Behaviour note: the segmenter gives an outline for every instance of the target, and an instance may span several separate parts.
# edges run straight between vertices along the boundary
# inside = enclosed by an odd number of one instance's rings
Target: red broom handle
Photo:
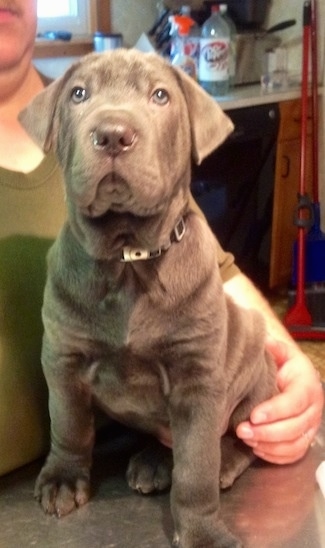
[[[300,196],[304,196],[305,192],[306,155],[307,143],[307,128],[308,106],[308,77],[309,59],[311,20],[311,5],[310,0],[304,2],[303,13],[303,48],[302,71],[302,101],[301,124],[301,146],[300,169],[300,173],[299,190]],[[302,307],[305,303],[305,295],[304,291],[305,283],[305,257],[306,253],[305,246],[305,230],[301,223],[298,230],[298,247],[297,270],[297,304]],[[304,215],[304,211],[302,207],[298,213],[298,218],[302,223]]]
[[[318,19],[317,14],[317,0],[312,0],[311,21],[311,48],[312,70],[312,140],[313,162],[313,199],[314,203],[319,203],[319,191],[318,168],[319,157],[318,156],[319,151],[318,146],[318,65],[317,54],[318,50],[317,37],[317,23]]]

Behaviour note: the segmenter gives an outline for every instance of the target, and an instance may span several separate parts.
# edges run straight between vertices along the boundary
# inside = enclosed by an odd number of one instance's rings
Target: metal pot
[[[237,40],[236,49],[237,54],[236,65],[235,84],[245,84],[259,82],[264,70],[265,53],[279,46],[281,42],[281,38],[273,33],[290,27],[297,22],[294,20],[288,20],[275,25],[267,30],[263,30],[256,32],[252,31],[238,32],[236,40]]]
[[[264,60],[266,51],[274,48],[280,45],[281,39],[275,35],[260,34],[251,32],[237,34],[237,53],[235,79],[235,85],[259,82],[264,70]]]
[[[116,49],[122,47],[123,43],[123,38],[122,34],[118,33],[104,33],[98,31],[94,33],[93,38],[94,51],[99,52],[103,52],[103,51]]]

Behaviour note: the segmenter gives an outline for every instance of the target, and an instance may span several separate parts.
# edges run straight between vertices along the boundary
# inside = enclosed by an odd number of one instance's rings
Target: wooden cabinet
[[[280,103],[280,124],[277,147],[276,159],[274,192],[271,249],[269,284],[270,288],[286,284],[291,280],[292,266],[292,252],[293,244],[297,236],[297,228],[293,222],[295,209],[297,205],[297,195],[299,188],[300,175],[301,123],[301,101],[297,99]],[[311,146],[311,120],[309,116],[308,124],[306,189],[312,199]]]

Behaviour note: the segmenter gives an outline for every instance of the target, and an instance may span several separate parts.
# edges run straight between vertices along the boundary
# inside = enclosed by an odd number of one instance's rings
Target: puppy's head
[[[118,50],[102,54],[90,54],[71,67],[62,78],[57,80],[40,93],[20,115],[21,123],[44,151],[54,148],[65,174],[67,199],[86,215],[98,217],[110,210],[118,212],[129,212],[142,217],[160,212],[181,187],[188,187],[190,179],[190,156],[198,163],[224,140],[232,128],[231,123],[214,100],[209,97],[200,87],[182,72],[173,68],[157,55],[140,53],[134,50]]]

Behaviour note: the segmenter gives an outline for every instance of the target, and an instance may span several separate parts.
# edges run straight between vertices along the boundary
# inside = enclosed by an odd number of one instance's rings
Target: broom
[[[301,144],[300,179],[296,223],[298,227],[297,255],[297,287],[295,303],[287,312],[284,318],[284,323],[295,339],[325,339],[325,328],[316,325],[307,306],[305,291],[306,273],[306,257],[311,255],[317,258],[316,267],[319,262],[319,248],[325,246],[325,238],[320,229],[320,207],[318,195],[318,105],[317,87],[318,83],[317,74],[317,11],[316,0],[313,0],[313,5],[310,0],[304,2],[303,13],[303,49],[302,72],[302,102]],[[305,192],[306,157],[307,137],[308,100],[308,78],[310,39],[311,37],[312,67],[312,114],[313,172],[313,205]],[[306,237],[306,229],[310,230]]]
[[[313,203],[314,223],[307,236],[306,273],[306,283],[325,282],[325,235],[321,230],[320,211],[318,169],[319,161],[318,154],[319,150],[318,145],[318,72],[317,53],[318,49],[317,40],[317,0],[312,0],[311,25],[311,41],[312,63],[312,108],[313,130],[312,134],[313,156]]]
[[[305,283],[310,284],[325,283],[325,235],[321,230],[320,211],[319,192],[318,169],[318,79],[317,53],[318,49],[317,42],[317,9],[316,0],[314,0],[314,4],[311,11],[311,42],[312,76],[312,118],[313,122],[312,141],[312,169],[313,185],[312,190],[313,200],[312,207],[313,223],[306,237]],[[297,265],[298,247],[296,242],[294,246],[294,256],[293,283],[295,286],[297,279]]]

